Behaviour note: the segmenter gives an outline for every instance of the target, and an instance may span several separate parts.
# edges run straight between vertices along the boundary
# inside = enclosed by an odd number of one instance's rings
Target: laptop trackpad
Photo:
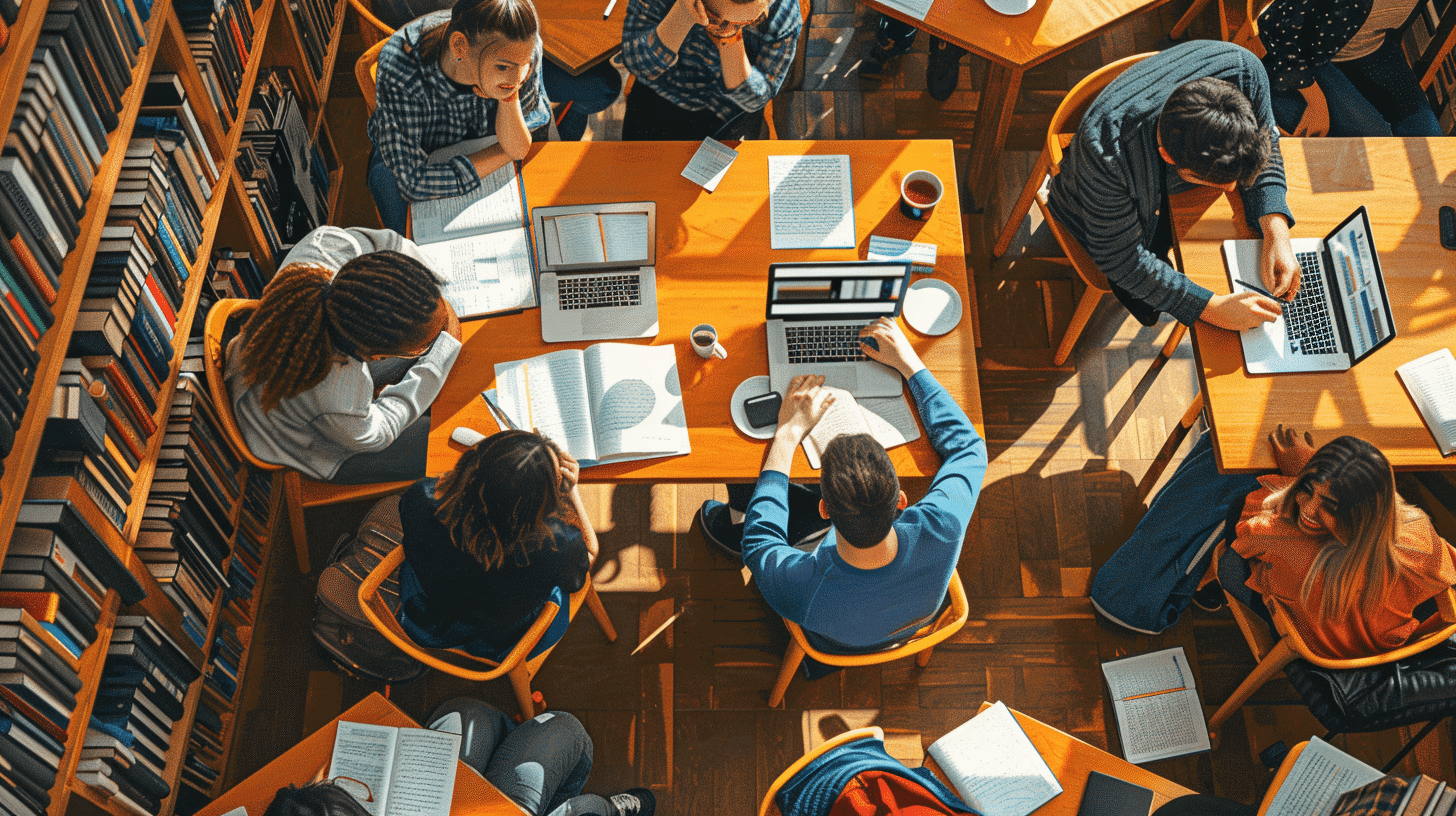
[[[825,381],[824,385],[843,389],[852,393],[857,393],[859,385],[859,378],[857,373],[853,368],[846,366],[836,366],[825,371]]]

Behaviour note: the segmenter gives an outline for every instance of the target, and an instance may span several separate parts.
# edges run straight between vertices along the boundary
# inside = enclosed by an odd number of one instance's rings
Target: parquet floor
[[[610,645],[589,620],[574,625],[534,683],[550,705],[579,715],[595,742],[595,767],[587,790],[609,793],[640,784],[656,791],[662,816],[750,814],[769,783],[810,745],[845,728],[871,723],[884,726],[894,755],[918,763],[923,747],[974,713],[983,700],[1000,700],[1097,746],[1118,752],[1116,727],[1102,687],[1100,661],[1181,644],[1192,661],[1205,705],[1221,703],[1254,664],[1230,616],[1193,611],[1161,637],[1132,637],[1098,626],[1085,595],[1091,577],[1142,512],[1142,497],[1175,465],[1190,442],[1169,453],[1164,446],[1197,387],[1187,339],[1159,372],[1148,371],[1172,324],[1143,329],[1107,298],[1066,367],[1050,367],[1047,313],[1057,337],[1074,304],[1072,282],[1027,252],[989,263],[987,236],[1000,222],[998,201],[987,213],[966,217],[968,260],[977,285],[984,426],[992,463],[963,551],[959,572],[971,597],[970,623],[919,670],[910,662],[849,670],[810,683],[796,678],[781,709],[765,706],[788,634],[734,565],[706,548],[693,521],[702,500],[726,495],[722,486],[593,487],[587,496],[603,548],[594,578],[622,637]],[[966,58],[958,91],[943,105],[924,95],[925,37],[883,84],[862,83],[853,70],[873,16],[849,0],[815,0],[802,89],[782,93],[777,102],[781,138],[939,137],[967,145],[985,65]],[[258,639],[262,649],[246,680],[246,718],[229,777],[239,779],[376,687],[334,676],[313,650],[308,631],[316,574],[300,577],[288,556],[271,563]],[[1195,789],[1255,803],[1271,777],[1254,755],[1279,739],[1290,745],[1322,731],[1283,680],[1269,685],[1229,726],[1214,753],[1150,765],[1151,769]],[[1045,124],[1058,100],[1077,79],[1106,61],[1153,48],[1188,2],[1172,2],[1161,11],[1129,20],[1027,76],[1002,165],[1002,198],[1019,190]],[[515,712],[505,682],[477,686],[434,673],[392,690],[393,699],[419,719],[448,697],[473,693]],[[346,166],[345,224],[369,224],[375,219],[361,178],[368,146],[361,137],[338,140]],[[310,512],[309,533],[315,566],[321,566],[331,543],[357,523],[365,508],[347,506]],[[330,112],[334,133],[358,133],[362,108],[344,55]],[[1448,729],[1424,742],[1403,769],[1454,779]],[[1395,732],[1349,739],[1346,747],[1376,765],[1395,752],[1403,736]],[[593,138],[613,138],[621,111],[608,111],[592,123]],[[638,655],[629,655],[640,639],[677,611],[681,617]]]

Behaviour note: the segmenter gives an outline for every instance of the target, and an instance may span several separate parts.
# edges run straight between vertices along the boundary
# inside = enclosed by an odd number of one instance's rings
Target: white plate
[[[962,316],[962,303],[959,293],[947,282],[927,277],[909,286],[903,310],[903,315],[907,323],[918,332],[932,336],[944,335],[956,327]]]
[[[764,374],[745,379],[738,385],[730,399],[730,412],[735,425],[740,432],[754,439],[771,439],[776,431],[777,423],[754,429],[749,423],[743,405],[744,400],[771,392],[770,378]]]
[[[1036,0],[985,0],[988,6],[999,13],[1010,16],[1016,16],[1025,13],[1035,6]]]

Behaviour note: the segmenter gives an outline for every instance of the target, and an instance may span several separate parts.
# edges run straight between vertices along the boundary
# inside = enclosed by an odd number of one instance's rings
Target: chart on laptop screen
[[[1390,336],[1393,329],[1386,301],[1379,280],[1379,271],[1366,219],[1351,218],[1338,232],[1326,238],[1335,277],[1342,291],[1341,303],[1349,332],[1352,359],[1359,359]]]

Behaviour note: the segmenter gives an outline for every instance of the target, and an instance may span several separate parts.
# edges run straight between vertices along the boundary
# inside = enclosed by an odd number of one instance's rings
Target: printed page
[[[495,370],[500,407],[524,429],[535,429],[558,444],[565,451],[583,463],[596,460],[599,455],[593,440],[591,412],[587,397],[586,372],[583,366],[583,353],[579,350],[569,349],[523,360],[497,364]]]
[[[442,293],[460,318],[464,318],[517,309],[531,308],[537,305],[535,285],[530,260],[530,247],[526,228],[502,231],[417,246],[443,281]]]
[[[569,265],[599,263],[605,262],[602,228],[595,213],[582,213],[579,214],[555,216],[551,218],[554,224],[557,241],[556,246],[560,257],[552,261],[552,265]]]
[[[414,728],[399,728],[385,816],[450,816],[461,737],[457,734]]]
[[[522,196],[514,164],[510,162],[481,180],[481,184],[473,193],[447,198],[412,202],[410,208],[413,239],[417,244],[424,245],[454,238],[525,227],[526,221]]]
[[[1122,700],[1139,695],[1194,687],[1195,683],[1183,647],[1176,647],[1171,649],[1106,662],[1101,665],[1113,700]]]
[[[807,155],[803,156],[769,156],[768,163],[770,197],[771,249],[852,248],[856,245],[849,155]]]
[[[835,401],[803,440],[802,446],[811,468],[820,469],[822,454],[832,440],[838,436],[848,434],[871,433],[871,429],[854,396],[846,390],[832,387],[824,388],[835,395]]]
[[[1196,689],[1190,688],[1183,691],[1113,701],[1126,760],[1135,764],[1197,752],[1211,750],[1207,726]]]
[[[714,191],[738,155],[737,151],[707,136],[682,172],[682,176],[705,188],[709,193]]]
[[[399,728],[361,723],[339,722],[328,778],[343,776],[363,783],[369,787],[374,801],[360,803],[373,816],[384,816],[384,807],[389,795],[389,781]]]
[[[863,398],[858,400],[860,408],[870,428],[870,433],[887,449],[899,446],[920,438],[921,434],[914,410],[903,395],[895,397]]]
[[[927,752],[944,772],[967,805],[984,816],[1026,816],[1062,792],[1061,785],[1004,703],[998,702],[930,745]]]
[[[1381,772],[1341,751],[1317,737],[1311,737],[1265,812],[1263,816],[1328,816],[1340,795],[1383,777]]]
[[[1449,455],[1456,447],[1456,359],[1449,349],[1441,349],[1399,366],[1396,370],[1418,410],[1431,432],[1442,454]]]
[[[611,262],[632,263],[645,263],[649,257],[649,221],[647,213],[604,213],[599,216],[604,240],[606,260]]]
[[[616,343],[600,343],[588,348],[584,354],[584,365],[599,461],[621,461],[691,452],[676,360],[675,345],[645,346]]]
[[[924,21],[932,5],[933,0],[884,0],[884,4],[920,21]]]

